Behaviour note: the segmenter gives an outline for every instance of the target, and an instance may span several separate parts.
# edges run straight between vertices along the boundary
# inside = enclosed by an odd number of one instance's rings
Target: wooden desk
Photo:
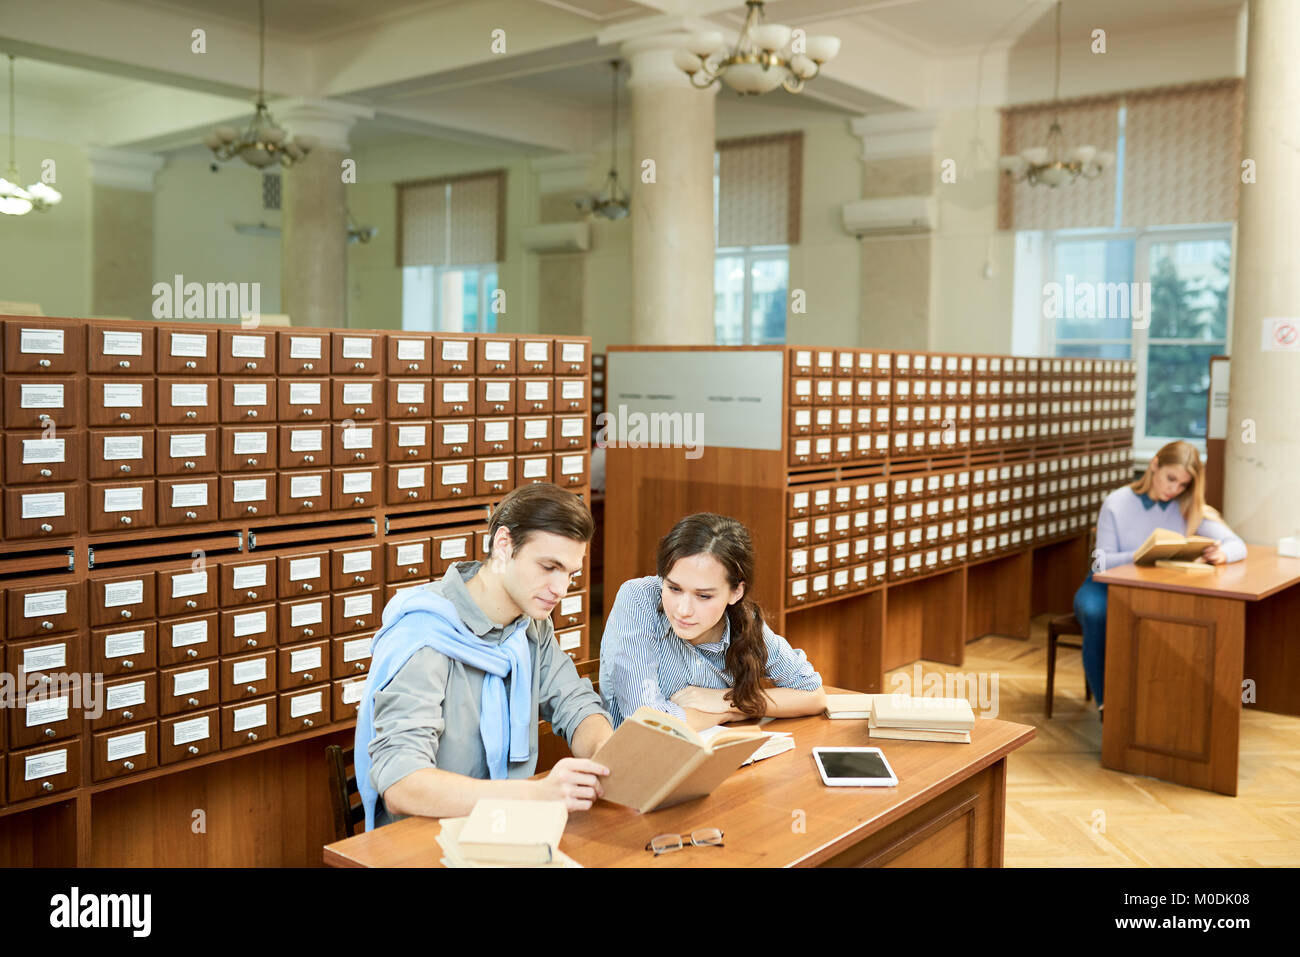
[[[1112,721],[1103,723],[1102,766],[1232,795],[1237,793],[1239,730],[1244,678],[1255,682],[1255,708],[1300,716],[1300,559],[1278,556],[1273,548],[1249,545],[1246,561],[1220,566],[1206,575],[1127,564],[1093,577],[1108,587],[1105,695]]]
[[[817,716],[772,721],[766,728],[793,732],[796,749],[738,770],[707,797],[646,815],[602,801],[588,811],[571,814],[561,848],[584,866],[626,867],[931,866],[1002,866],[1007,755],[1035,737],[1034,728],[998,720],[977,719],[970,745],[869,739],[865,720],[832,720]],[[412,817],[324,847],[324,863],[341,867],[438,867],[442,849],[434,841],[441,827],[436,819]],[[880,745],[900,780],[894,788],[830,788],[823,786],[810,753],[813,746]],[[692,847],[657,857],[643,849],[650,838],[663,833],[683,833],[706,827],[723,828],[725,848]]]

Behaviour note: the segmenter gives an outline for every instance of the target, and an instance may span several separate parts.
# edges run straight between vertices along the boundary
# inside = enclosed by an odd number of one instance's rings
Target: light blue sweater
[[[1108,495],[1101,508],[1097,525],[1096,548],[1100,553],[1100,563],[1094,556],[1093,570],[1102,571],[1132,562],[1134,553],[1157,527],[1188,535],[1185,520],[1176,501],[1155,502],[1145,495],[1138,495],[1128,486],[1123,486]],[[1247,555],[1245,543],[1223,523],[1205,518],[1192,534],[1213,538],[1221,541],[1221,548],[1229,562],[1242,561]]]

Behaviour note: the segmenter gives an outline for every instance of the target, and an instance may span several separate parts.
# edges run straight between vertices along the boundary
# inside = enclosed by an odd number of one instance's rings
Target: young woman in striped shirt
[[[768,716],[785,717],[817,713],[826,707],[822,681],[802,650],[796,650],[767,626],[759,607],[748,595],[754,581],[754,550],[748,529],[735,519],[711,513],[700,513],[682,518],[659,544],[656,575],[632,580],[621,585],[605,626],[600,652],[600,690],[615,727],[643,704],[683,719],[696,730],[727,722]],[[760,685],[765,678],[775,686],[765,690]]]
[[[1110,493],[1102,504],[1097,525],[1093,569],[1074,597],[1074,611],[1083,632],[1083,664],[1088,684],[1097,702],[1100,715],[1103,708],[1107,586],[1092,580],[1093,573],[1133,562],[1133,554],[1157,528],[1215,539],[1219,544],[1206,547],[1200,559],[1213,565],[1243,560],[1247,555],[1245,543],[1229,528],[1217,511],[1205,502],[1203,466],[1196,448],[1185,441],[1174,441],[1163,446],[1151,460],[1143,477]]]

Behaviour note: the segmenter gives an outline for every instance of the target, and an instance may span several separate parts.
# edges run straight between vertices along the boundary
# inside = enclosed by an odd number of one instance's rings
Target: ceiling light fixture
[[[841,41],[835,36],[807,36],[786,26],[766,23],[763,0],[746,0],[748,11],[735,46],[729,53],[720,31],[704,31],[691,36],[686,47],[678,50],[674,57],[675,64],[688,75],[694,87],[704,89],[721,80],[742,95],[757,95],[783,87],[791,93],[801,93],[805,81],[819,75],[822,66],[838,53]]]
[[[575,202],[579,209],[598,215],[609,220],[618,220],[626,217],[629,212],[629,204],[627,194],[620,183],[617,170],[618,114],[618,78],[621,61],[616,59],[610,61],[612,72],[611,103],[611,165],[604,185],[600,193],[593,197],[585,197]]]
[[[276,124],[266,106],[264,91],[264,51],[265,45],[264,0],[259,0],[259,85],[255,114],[248,128],[241,134],[235,127],[227,125],[218,126],[205,138],[204,145],[211,149],[218,160],[223,162],[238,156],[250,165],[260,169],[277,162],[286,167],[303,158],[317,143],[316,137],[300,136],[290,139],[284,129]]]
[[[61,201],[63,194],[41,180],[25,188],[17,184],[21,182],[15,159],[15,115],[14,56],[9,54],[9,164],[4,177],[0,179],[0,213],[11,215],[25,215],[34,209],[41,212],[47,211]]]

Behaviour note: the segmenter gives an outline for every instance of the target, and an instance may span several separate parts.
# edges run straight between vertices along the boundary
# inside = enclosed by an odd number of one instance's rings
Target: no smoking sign
[[[1265,318],[1262,324],[1262,351],[1300,351],[1300,318]]]

